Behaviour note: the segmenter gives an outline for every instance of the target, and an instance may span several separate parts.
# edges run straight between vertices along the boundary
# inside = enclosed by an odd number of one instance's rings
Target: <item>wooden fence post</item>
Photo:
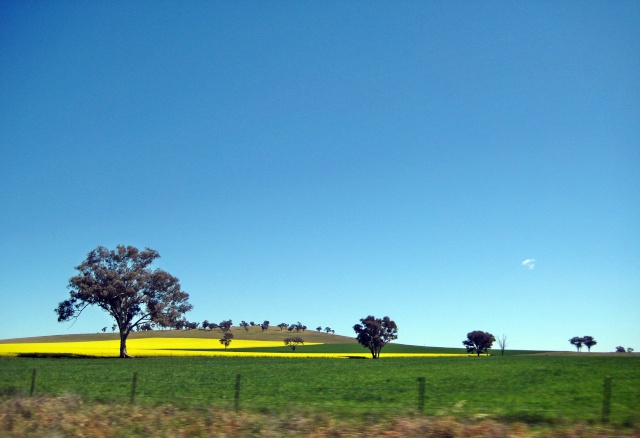
[[[239,411],[240,401],[240,390],[241,374],[237,374],[236,379],[235,387],[234,402],[234,407],[235,411]]]
[[[425,377],[420,377],[417,379],[419,383],[418,392],[418,411],[421,415],[422,414],[424,410],[425,386]]]
[[[36,378],[37,370],[33,368],[32,373],[31,383],[30,390],[30,396],[33,396],[35,388]]]
[[[601,419],[602,423],[608,423],[609,419],[610,409],[611,404],[612,382],[612,377],[606,377],[604,383],[603,399],[602,410],[602,417]]]
[[[134,404],[135,400],[136,389],[137,379],[137,372],[134,372],[133,375],[131,391],[130,398],[130,404]]]

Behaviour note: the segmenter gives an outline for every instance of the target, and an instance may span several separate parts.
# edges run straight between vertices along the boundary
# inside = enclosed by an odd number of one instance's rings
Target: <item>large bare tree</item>
[[[497,341],[501,351],[501,355],[504,355],[504,352],[507,345],[507,336],[508,335],[504,334],[503,335],[497,338]]]
[[[161,269],[151,270],[150,265],[160,256],[157,251],[147,248],[141,251],[134,247],[118,245],[114,251],[101,246],[88,253],[85,261],[75,268],[80,273],[69,280],[70,298],[61,302],[55,310],[59,322],[67,321],[78,318],[86,307],[97,306],[113,317],[120,334],[120,358],[129,357],[126,346],[127,337],[133,329],[144,324],[154,324],[166,327],[174,327],[192,307],[188,302],[189,295],[182,291],[178,279]]]

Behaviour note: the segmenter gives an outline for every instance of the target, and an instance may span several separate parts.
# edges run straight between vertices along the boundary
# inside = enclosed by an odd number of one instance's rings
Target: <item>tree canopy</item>
[[[575,346],[577,351],[579,352],[582,348],[584,342],[584,338],[575,336],[577,337],[570,338],[569,341],[570,343]]]
[[[234,336],[230,331],[224,331],[223,334],[222,339],[221,337],[220,342],[223,346],[224,344],[225,349],[225,351],[230,344],[231,343]]]
[[[597,341],[591,336],[584,336],[583,339],[583,344],[588,348],[588,352],[590,352],[591,347],[595,346],[597,343]]]
[[[488,350],[496,340],[494,336],[490,333],[482,331],[477,330],[467,333],[467,340],[461,341],[466,348],[468,353],[476,353],[478,357],[484,352],[488,354]]]
[[[285,339],[284,340],[284,344],[292,348],[292,351],[296,352],[295,351],[297,346],[299,345],[303,345],[304,343],[303,339],[300,337],[289,337]]]
[[[160,256],[157,251],[147,248],[141,251],[134,247],[118,245],[114,251],[101,246],[90,252],[82,263],[75,268],[80,273],[69,280],[70,298],[60,302],[56,310],[59,323],[78,318],[86,307],[97,306],[113,317],[120,334],[120,358],[128,357],[125,341],[132,330],[144,324],[152,324],[164,327],[174,327],[192,307],[188,302],[189,295],[182,291],[178,279],[161,269],[151,270],[150,265]]]
[[[354,325],[353,329],[357,333],[356,339],[362,346],[369,349],[374,359],[379,358],[382,348],[387,344],[397,338],[398,329],[396,323],[387,316],[383,318],[377,318],[370,315],[365,318],[360,319],[361,323]]]
[[[591,348],[592,347],[597,344],[597,342],[592,336],[588,336],[578,337],[576,336],[568,340],[570,343],[575,346],[577,351],[580,352],[582,349],[583,345],[587,346],[589,353]]]

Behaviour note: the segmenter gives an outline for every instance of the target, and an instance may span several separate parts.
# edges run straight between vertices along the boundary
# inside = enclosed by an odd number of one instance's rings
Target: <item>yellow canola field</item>
[[[283,342],[267,341],[233,340],[226,351],[217,339],[188,338],[147,338],[143,339],[131,339],[127,341],[127,350],[129,355],[138,357],[161,356],[223,356],[266,357],[324,358],[357,357],[369,358],[370,354],[364,348],[361,352],[347,353],[305,353],[303,347],[296,352],[285,353],[269,352],[247,352],[233,351],[238,349],[272,347],[284,347]],[[0,344],[0,356],[16,356],[20,354],[71,354],[104,357],[113,357],[119,354],[119,340],[108,340],[106,341],[68,342],[54,343],[30,343]],[[464,354],[405,354],[391,353],[385,354],[383,350],[382,357],[415,357],[468,356]],[[307,343],[304,345],[320,345],[317,343]]]

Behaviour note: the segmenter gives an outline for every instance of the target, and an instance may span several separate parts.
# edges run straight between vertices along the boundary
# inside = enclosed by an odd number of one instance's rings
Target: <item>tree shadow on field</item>
[[[27,358],[61,358],[84,359],[106,359],[111,357],[101,357],[97,356],[87,355],[68,353],[18,353],[16,357]]]

